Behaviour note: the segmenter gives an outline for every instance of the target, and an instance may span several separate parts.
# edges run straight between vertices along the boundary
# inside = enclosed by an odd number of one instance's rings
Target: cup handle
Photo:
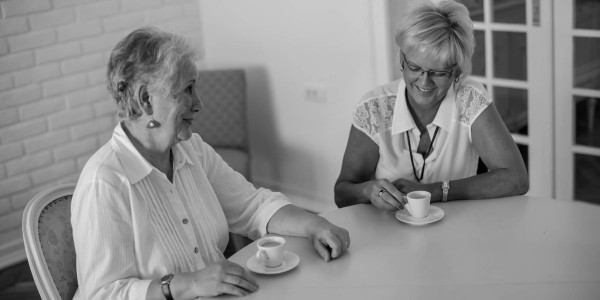
[[[411,216],[412,216],[412,212],[411,212],[409,203],[407,203],[404,205],[405,211],[406,209]]]
[[[265,265],[266,262],[268,258],[267,254],[265,250],[259,249],[256,254],[257,261],[263,265]]]

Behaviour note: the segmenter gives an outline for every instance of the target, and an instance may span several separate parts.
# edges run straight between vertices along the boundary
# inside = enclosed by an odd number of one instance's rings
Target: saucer
[[[414,225],[423,225],[435,222],[443,218],[445,214],[441,208],[431,205],[430,204],[429,211],[429,215],[423,218],[416,218],[410,215],[410,214],[406,209],[402,210],[398,210],[395,215],[397,219],[403,222]]]
[[[300,259],[298,255],[290,251],[284,251],[284,255],[282,264],[280,266],[271,268],[258,263],[258,261],[255,255],[249,258],[246,264],[247,268],[253,272],[261,274],[266,274],[266,275],[283,273],[288,271],[296,267],[299,263]]]

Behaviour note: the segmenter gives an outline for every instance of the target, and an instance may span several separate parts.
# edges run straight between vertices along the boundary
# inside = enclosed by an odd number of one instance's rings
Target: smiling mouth
[[[431,89],[424,89],[418,86],[416,86],[418,90],[420,90],[422,92],[426,93],[430,92],[434,90],[433,88]]]

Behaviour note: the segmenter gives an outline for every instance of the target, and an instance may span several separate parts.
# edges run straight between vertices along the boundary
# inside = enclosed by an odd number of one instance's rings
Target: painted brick
[[[201,30],[199,22],[193,18],[185,18],[169,22],[162,24],[162,26],[161,27],[168,31],[180,34],[181,32],[190,31],[190,30],[195,31],[199,34],[200,34]]]
[[[163,1],[167,4],[181,4],[193,2],[195,0],[165,0]]]
[[[20,174],[49,165],[53,162],[52,157],[52,153],[49,151],[45,151],[23,157],[6,163],[6,170],[8,175],[11,176],[19,175]]]
[[[68,160],[62,162],[51,165],[51,166],[36,170],[30,173],[31,178],[34,185],[36,185],[57,179],[64,176],[71,175],[77,172],[76,169],[75,162],[72,160]]]
[[[4,180],[7,176],[6,171],[3,165],[0,165],[0,180]]]
[[[21,225],[22,219],[23,209],[21,209],[12,212],[6,215],[0,216],[0,232],[8,231],[9,230],[20,227]]]
[[[76,20],[76,16],[75,9],[71,8],[64,9],[55,9],[44,13],[32,14],[28,16],[29,23],[32,30],[36,30],[41,29],[55,27],[57,26],[74,22]]]
[[[102,2],[96,2],[91,4],[85,5],[80,5],[78,8],[78,15],[80,20],[84,20],[96,18],[111,15],[118,13],[119,9],[119,3],[116,1],[104,1]]]
[[[91,85],[97,85],[99,84],[106,85],[106,77],[107,67],[103,67],[103,68],[92,71],[87,73],[88,79],[88,83]]]
[[[28,175],[24,174],[23,175],[15,176],[7,178],[4,180],[0,181],[0,197],[4,197],[14,193],[21,192],[31,187],[31,183],[29,179]]]
[[[18,88],[4,92],[0,93],[0,109],[4,109],[10,107],[20,105],[37,100],[42,98],[42,90],[40,86],[36,85],[26,86],[27,87]]]
[[[93,119],[94,115],[93,110],[91,106],[85,106],[75,109],[65,110],[57,114],[54,114],[48,118],[49,129],[53,130],[78,123],[84,121]]]
[[[57,28],[58,38],[59,41],[64,41],[82,38],[98,34],[102,32],[100,21],[96,20],[81,22],[75,23]]]
[[[54,8],[60,8],[78,5],[88,3],[96,0],[52,0]]]
[[[0,111],[0,127],[1,127],[17,123],[19,120],[18,110],[16,109],[7,109]]]
[[[33,53],[29,52],[20,52],[22,53],[10,54],[0,57],[0,73],[5,73],[13,71],[30,67],[34,65],[34,58]]]
[[[199,20],[200,10],[198,6],[198,3],[194,1],[195,2],[190,2],[184,5],[184,9],[185,13],[186,16],[196,18],[194,19]]]
[[[6,145],[0,145],[0,162],[2,162],[10,160],[14,158],[22,156],[24,153],[24,149],[22,143],[18,142],[20,143],[14,143]]]
[[[146,8],[154,7],[157,6],[161,4],[161,0],[123,0],[121,3],[123,12],[124,11],[140,11]]]
[[[171,20],[184,15],[183,6],[173,5],[171,6],[165,6],[155,9],[149,10],[145,12],[145,19],[147,24],[155,24],[159,22]]]
[[[143,13],[132,13],[128,14],[118,15],[114,17],[107,18],[102,21],[103,27],[106,32],[119,31],[138,27],[144,24],[144,17]]]
[[[7,75],[0,75],[0,91],[2,91],[10,89],[14,87],[13,81],[12,77],[11,77]]]
[[[106,33],[101,35],[85,39],[82,40],[82,44],[83,52],[86,53],[102,51],[108,50],[112,50],[118,41],[127,35],[128,32],[122,32]],[[107,59],[104,61],[108,61]]]
[[[11,195],[10,200],[11,205],[13,210],[24,208],[31,199],[43,190],[47,189],[55,184],[49,183],[51,184],[46,184],[38,186],[35,186],[22,192]]]
[[[60,76],[60,69],[58,63],[49,63],[42,65],[38,65],[32,68],[24,70],[14,72],[13,75],[16,87],[18,87],[35,83],[41,82],[48,79],[55,78]]]
[[[14,17],[12,18],[0,19],[0,37],[28,32],[29,28],[26,18],[24,17]]]
[[[95,151],[91,153],[88,153],[77,158],[77,169],[79,172],[79,174],[89,159],[95,152]],[[102,143],[101,145],[103,145]]]
[[[60,97],[56,98],[45,98],[27,105],[19,106],[19,115],[21,120],[28,120],[47,115],[60,111],[64,110],[66,107],[64,99],[65,98]]]
[[[68,77],[63,77],[58,79],[47,81],[43,83],[43,90],[45,96],[52,96],[83,88],[86,87],[87,83],[85,76],[77,75],[73,75]]]
[[[70,74],[89,70],[103,67],[106,63],[102,54],[99,53],[97,54],[88,55],[76,58],[63,61],[61,65],[63,74]]]
[[[0,2],[0,6],[2,10],[4,17],[7,17],[32,13],[44,11],[51,9],[51,5],[50,0],[7,0]]]
[[[5,55],[9,52],[8,47],[8,43],[6,38],[0,38],[0,56]]]
[[[9,47],[11,52],[16,52],[40,47],[52,44],[56,41],[56,35],[53,29],[39,31],[35,31],[28,33],[9,37],[8,39]]]
[[[82,140],[77,141],[64,145],[57,147],[53,150],[54,159],[58,162],[68,159],[77,159],[79,156],[94,153],[98,148],[96,138],[93,137]]]
[[[110,99],[110,98],[106,85],[97,85],[82,90],[73,92],[68,94],[66,100],[69,108],[75,108],[84,105],[88,105],[101,99]]]
[[[8,214],[12,209],[11,208],[11,203],[9,198],[1,198],[0,201],[0,216]]]
[[[70,140],[70,134],[68,128],[63,130],[56,130],[37,136],[29,138],[23,141],[24,148],[26,153],[31,153],[36,152],[40,150],[51,148],[55,146],[60,145],[66,143]]]
[[[102,133],[107,131],[112,130],[115,125],[112,117],[102,117],[104,118],[97,119],[93,121],[82,123],[78,126],[71,128],[71,132],[73,139],[78,140],[90,136],[90,135]]]
[[[106,99],[106,101],[99,101],[96,103],[94,103],[94,108],[95,116],[98,117],[108,115],[112,115],[110,116],[117,114],[117,106],[115,102],[111,100]]]
[[[57,178],[56,183],[57,184],[73,183],[77,183],[80,174],[79,169],[76,173],[69,175],[64,176],[60,178]]]
[[[71,57],[81,54],[81,48],[79,42],[72,42],[70,43],[63,43],[52,46],[42,48],[35,50],[35,54],[36,60],[38,64],[59,60],[64,58]]]
[[[2,144],[14,141],[21,140],[26,137],[33,136],[45,132],[47,129],[46,121],[38,119],[33,121],[25,122],[21,122],[12,126],[4,127],[2,131],[0,131],[0,142]]]

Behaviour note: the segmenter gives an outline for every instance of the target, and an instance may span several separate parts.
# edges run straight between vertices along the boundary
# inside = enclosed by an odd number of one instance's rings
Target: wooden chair
[[[24,244],[27,257],[35,283],[42,299],[72,299],[78,287],[76,271],[76,259],[70,220],[71,214],[71,199],[75,186],[74,182],[51,187],[37,194],[27,205],[24,211],[22,223],[23,229]]]

